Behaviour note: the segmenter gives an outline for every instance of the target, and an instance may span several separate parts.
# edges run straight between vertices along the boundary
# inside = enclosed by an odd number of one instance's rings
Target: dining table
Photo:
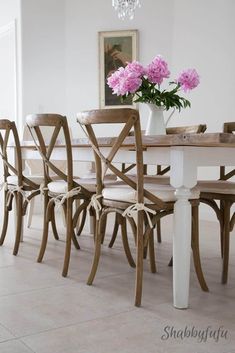
[[[170,183],[175,189],[176,201],[174,205],[173,222],[173,302],[174,308],[183,309],[189,308],[189,301],[190,266],[191,246],[191,207],[190,203],[191,189],[197,185],[197,173],[199,167],[217,166],[235,166],[235,135],[226,133],[204,133],[202,134],[182,134],[166,135],[142,136],[144,164],[170,166]],[[78,138],[72,140],[73,160],[80,162],[90,162],[94,161],[94,154],[91,146],[87,138]],[[133,136],[128,136],[123,142],[121,147],[115,157],[114,162],[119,163],[133,164],[136,160],[135,151],[135,141]],[[21,141],[22,160],[41,158],[32,141]],[[99,137],[98,142],[101,147],[101,152],[107,156],[116,138],[114,137]],[[58,141],[51,157],[54,160],[66,160],[66,153],[64,144]],[[14,149],[12,149],[12,158],[14,158]]]

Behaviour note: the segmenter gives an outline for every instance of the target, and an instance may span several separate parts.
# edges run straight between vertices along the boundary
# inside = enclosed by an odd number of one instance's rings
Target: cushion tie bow
[[[95,211],[96,215],[96,219],[99,220],[100,214],[100,210],[101,212],[102,208],[101,204],[98,199],[102,197],[101,193],[100,195],[93,194],[95,195],[92,195],[91,200],[87,208],[88,212],[92,206],[93,207]]]
[[[138,212],[139,211],[144,211],[147,217],[147,218],[150,228],[153,228],[153,225],[149,214],[155,215],[156,213],[157,212],[153,210],[144,205],[144,203],[135,203],[137,204],[133,204],[126,208],[126,209],[122,214],[123,217],[129,216],[128,217],[134,218],[134,217]]]
[[[79,186],[75,188],[74,188],[67,192],[63,194],[61,194],[55,197],[52,197],[51,201],[52,200],[53,200],[56,206],[56,209],[60,208],[64,203],[66,200],[74,196],[78,195],[81,191],[81,187]]]

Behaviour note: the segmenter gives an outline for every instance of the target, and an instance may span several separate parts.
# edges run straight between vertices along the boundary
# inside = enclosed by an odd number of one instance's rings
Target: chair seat
[[[200,192],[209,193],[228,194],[230,194],[235,195],[235,182],[218,180],[218,181],[203,180],[198,182],[197,187],[199,188]]]
[[[86,179],[93,180],[93,183],[95,179],[96,181],[96,173],[90,172],[78,178],[82,179]],[[112,174],[107,174],[106,176],[105,174],[104,181],[106,181],[113,180],[111,181],[117,180],[117,179],[116,175]]]
[[[44,181],[44,177],[42,176],[29,175],[25,175],[25,177],[29,179],[33,182],[39,185],[41,185]],[[18,185],[18,177],[15,175],[11,175],[13,176],[8,176],[7,179],[7,183],[10,185]],[[25,185],[27,185],[26,183]]]
[[[144,182],[148,184],[149,183],[154,183],[168,185],[170,184],[170,178],[169,176],[159,175],[144,175]],[[127,174],[128,177],[133,180],[136,181],[137,178],[136,175],[132,174]]]
[[[67,182],[66,182],[62,180],[57,180],[59,181],[54,181],[49,183],[48,186],[48,188],[51,193],[62,194],[63,194],[67,192]],[[82,179],[78,178],[73,180],[75,181],[75,182],[82,186],[90,192],[93,193],[97,192],[96,191],[96,179],[88,178],[87,179],[83,178]],[[116,183],[114,180],[110,179],[105,181],[105,185],[110,184],[116,184]],[[120,184],[121,183],[117,183],[119,186]]]
[[[103,196],[105,199],[126,202],[133,203],[137,203],[137,191],[127,185],[122,185],[112,185],[108,186],[103,189]],[[168,185],[153,183],[145,183],[144,188],[152,193],[159,198],[165,202],[175,202],[176,200],[175,194],[175,190],[172,186]],[[192,191],[191,199],[199,199],[199,191],[196,187]],[[147,198],[144,202],[151,203]]]

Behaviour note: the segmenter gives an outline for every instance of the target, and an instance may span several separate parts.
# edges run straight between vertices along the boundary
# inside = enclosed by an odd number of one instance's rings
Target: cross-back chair
[[[28,177],[23,174],[23,167],[20,142],[15,122],[5,119],[0,119],[0,146],[1,150],[0,153],[3,163],[3,181],[0,187],[4,189],[4,208],[3,225],[0,240],[0,245],[3,245],[6,236],[8,225],[9,213],[12,209],[12,203],[14,198],[16,205],[15,209],[16,213],[16,233],[13,254],[17,255],[19,248],[21,236],[23,217],[25,214],[28,203],[32,198],[40,193],[40,184],[43,183],[43,178],[36,178],[28,176]],[[15,161],[14,162],[9,154],[9,145],[11,145],[11,152],[14,148]],[[30,193],[30,195],[26,194]]]
[[[25,161],[25,165],[30,176],[39,176],[43,177],[43,162],[37,159],[31,159]],[[30,202],[28,206],[27,225],[28,229],[29,228],[31,227],[34,210],[35,202],[36,198],[33,198]],[[32,137],[29,130],[27,126],[25,124],[23,131],[23,141],[32,141]],[[66,162],[61,160],[56,160],[54,162],[57,168],[62,170],[62,171],[66,172]],[[47,134],[47,128],[42,128],[42,133],[46,140]],[[50,137],[50,130],[49,132],[49,139]],[[59,134],[58,136],[58,140],[60,138]],[[64,215],[62,212],[62,216],[64,216]],[[71,129],[70,132],[71,137],[71,133]],[[63,140],[63,135],[62,138]],[[65,225],[65,220],[64,223]]]
[[[97,188],[96,197],[99,202],[99,218],[96,225],[95,246],[95,251],[91,271],[87,283],[92,285],[97,269],[101,251],[101,245],[103,237],[102,230],[102,221],[109,212],[117,212],[121,218],[127,217],[131,218],[135,215],[137,216],[136,243],[137,247],[136,264],[136,274],[135,305],[140,307],[142,294],[143,260],[143,255],[144,245],[148,243],[149,249],[151,271],[156,272],[155,260],[153,242],[153,228],[158,220],[163,216],[173,212],[173,206],[175,201],[174,190],[171,186],[165,185],[156,186],[155,184],[144,184],[144,174],[143,153],[141,132],[139,114],[135,109],[118,109],[98,110],[82,112],[78,114],[78,122],[84,127],[89,138],[94,152],[96,167]],[[115,163],[115,159],[131,129],[134,129],[135,153],[135,161],[137,173],[135,181],[126,174],[119,170]],[[93,127],[96,124],[122,124],[123,127],[118,137],[113,140],[112,146],[107,156],[104,155],[100,147],[99,140],[96,136]],[[191,200],[193,213],[193,235],[192,240],[194,252],[195,267],[201,285],[204,290],[208,290],[202,272],[198,250],[198,212],[198,194],[196,190]],[[119,184],[104,186],[103,179],[108,169],[111,171],[123,182]],[[145,232],[142,231],[146,222]]]
[[[145,178],[144,178],[146,182],[155,182],[165,184],[170,184],[170,179],[167,174],[170,170],[170,166],[163,167],[157,164],[156,175],[148,175],[148,166],[144,164],[144,172]],[[188,133],[193,134],[204,133],[208,127],[204,124],[199,124],[197,125],[184,126],[176,127],[172,127],[166,128],[166,134],[179,134]],[[111,239],[109,243],[109,247],[112,248],[117,236],[119,225],[116,218],[115,224],[113,232]],[[130,172],[134,167],[135,169],[135,164],[128,165],[127,167],[125,163],[122,163],[122,172],[126,173]],[[161,224],[159,219],[156,226],[158,243],[161,243]],[[129,135],[133,137],[134,133],[132,130]],[[143,135],[146,131],[142,131]]]
[[[48,237],[48,230],[49,224],[53,219],[54,211],[54,206],[63,207],[66,218],[66,243],[62,275],[67,276],[70,258],[71,248],[71,242],[73,241],[75,247],[78,249],[80,248],[75,235],[74,230],[76,226],[78,218],[83,209],[88,206],[91,199],[92,193],[81,185],[79,184],[79,180],[73,178],[73,163],[71,142],[68,125],[66,117],[56,114],[37,114],[29,115],[26,120],[27,124],[36,147],[42,158],[43,162],[45,186],[44,185],[45,203],[44,222],[42,242],[37,262],[41,262],[45,253]],[[66,173],[57,167],[53,155],[56,145],[57,138],[60,133],[63,137],[66,151],[66,161],[67,165],[66,169]],[[41,130],[42,126],[51,129],[51,137],[49,141],[46,141]],[[84,201],[73,214],[73,205],[74,201],[79,199]],[[57,176],[60,180],[53,180],[50,176],[50,172]]]
[[[220,176],[219,180],[213,181],[208,180],[206,181],[199,181],[198,186],[201,192],[200,195],[200,202],[204,203],[211,207],[215,212],[220,224],[220,240],[222,260],[222,270],[221,283],[226,284],[228,280],[229,253],[230,243],[230,232],[233,230],[235,222],[235,211],[231,217],[231,208],[235,201],[235,182],[230,180],[235,174],[235,168],[227,172],[225,167],[221,165],[220,170]],[[224,133],[235,133],[235,122],[228,122],[224,123],[223,130]],[[216,201],[220,202],[219,207]]]

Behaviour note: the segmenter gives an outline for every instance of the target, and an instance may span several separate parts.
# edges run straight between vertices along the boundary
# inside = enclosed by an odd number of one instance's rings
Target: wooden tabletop
[[[235,147],[235,135],[228,133],[205,133],[201,134],[179,134],[167,135],[147,136],[143,135],[142,139],[143,143],[143,147],[158,147],[181,146],[210,147]],[[71,141],[73,147],[89,147],[90,145],[88,138],[76,138]],[[99,144],[104,147],[108,147],[112,146],[116,138],[114,137],[102,137],[98,139]],[[134,137],[130,136],[125,139],[123,143],[123,147],[134,147]],[[22,141],[20,145],[24,148],[35,148],[34,142],[30,141]],[[65,144],[59,141],[57,143],[57,147],[63,147]]]

